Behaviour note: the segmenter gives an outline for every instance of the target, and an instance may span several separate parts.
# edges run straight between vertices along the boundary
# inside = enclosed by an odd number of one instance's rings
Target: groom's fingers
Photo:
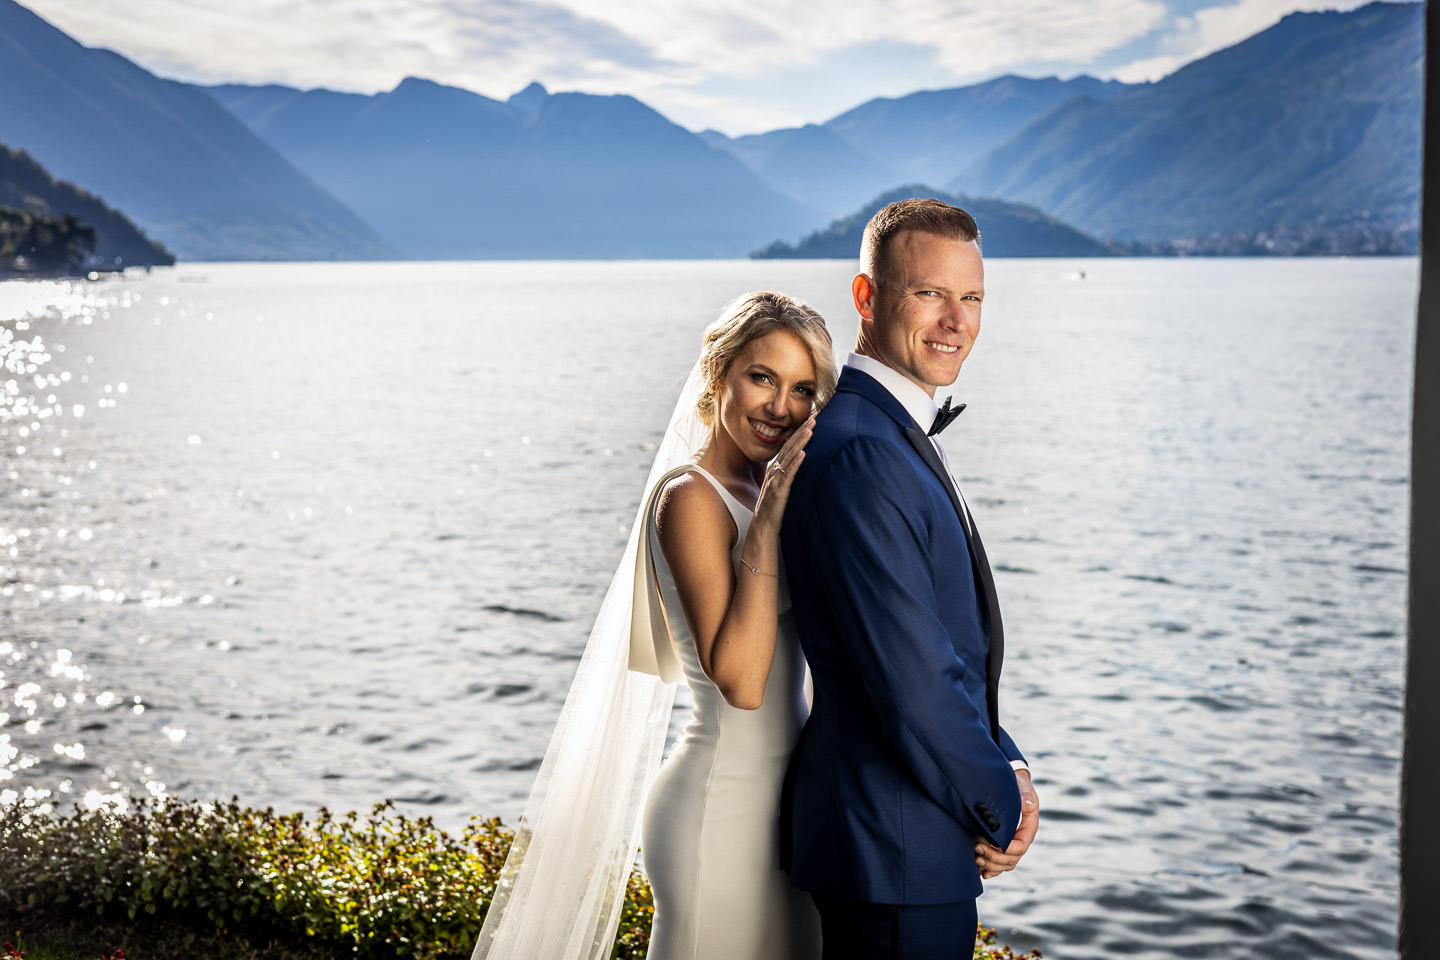
[[[1021,819],[1008,850],[1013,853],[1019,848],[1018,852],[1023,853],[1031,845],[1038,830],[1039,817],[1038,811],[1031,809],[1022,812]]]
[[[994,871],[994,875],[1014,869],[1031,844],[1038,829],[1038,814],[1032,810],[1024,813],[1013,839],[1005,851],[983,842],[976,844],[976,862],[984,877],[988,871]]]
[[[987,844],[981,844],[977,849],[977,865],[986,868],[998,868],[1004,870],[1012,869],[1019,861],[1021,852],[1014,852],[1014,843],[1005,852]]]

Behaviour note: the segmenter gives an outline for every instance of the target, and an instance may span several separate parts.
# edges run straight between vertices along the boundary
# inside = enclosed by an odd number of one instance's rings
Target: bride
[[[492,899],[472,960],[596,960],[610,956],[643,816],[644,863],[656,899],[649,960],[816,958],[820,951],[818,918],[808,896],[791,888],[778,866],[780,790],[786,763],[805,716],[804,665],[790,620],[778,549],[778,532],[793,472],[801,464],[813,414],[829,395],[837,378],[830,339],[820,316],[802,301],[769,291],[742,295],[711,324],[655,459],[625,554],[603,602]],[[676,682],[689,684],[695,708],[680,742],[656,777]]]

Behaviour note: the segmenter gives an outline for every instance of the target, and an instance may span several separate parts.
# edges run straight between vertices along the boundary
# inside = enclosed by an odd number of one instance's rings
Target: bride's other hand
[[[795,473],[805,458],[804,448],[813,434],[815,420],[813,415],[790,436],[766,468],[752,522],[771,532],[778,534]]]

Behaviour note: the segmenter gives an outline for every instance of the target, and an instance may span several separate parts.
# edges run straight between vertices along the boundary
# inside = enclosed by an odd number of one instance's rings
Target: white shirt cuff
[[[1030,769],[1025,761],[1021,760],[1012,760],[1011,763],[1012,769],[1016,771],[1025,770],[1029,773]]]

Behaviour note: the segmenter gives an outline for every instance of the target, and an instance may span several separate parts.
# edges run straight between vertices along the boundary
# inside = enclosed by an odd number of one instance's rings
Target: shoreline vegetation
[[[94,228],[82,224],[71,214],[55,217],[38,215],[25,211],[0,207],[0,280],[23,277],[46,278],[84,275],[95,254],[96,234]]]
[[[458,837],[435,826],[431,817],[407,818],[387,799],[367,813],[334,814],[322,807],[314,818],[246,807],[233,797],[229,802],[139,801],[128,810],[78,808],[70,815],[11,801],[0,809],[0,960],[182,960],[204,955],[209,960],[336,960],[340,957],[468,960],[515,832],[496,819],[473,817]],[[648,884],[638,869],[630,876],[612,960],[644,960],[654,905]],[[1011,960],[1042,956],[1038,950],[1022,955],[995,943],[995,931],[981,927],[973,960]]]
[[[130,267],[170,266],[177,260],[163,245],[150,240],[132,221],[98,197],[66,181],[56,179],[27,153],[0,145],[0,279],[65,277],[117,271]]]

